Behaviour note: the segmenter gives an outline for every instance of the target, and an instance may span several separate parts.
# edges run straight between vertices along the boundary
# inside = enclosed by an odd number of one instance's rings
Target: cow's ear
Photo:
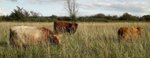
[[[78,25],[79,24],[75,24],[76,28]]]
[[[136,28],[140,31],[143,31],[143,28],[139,27]]]

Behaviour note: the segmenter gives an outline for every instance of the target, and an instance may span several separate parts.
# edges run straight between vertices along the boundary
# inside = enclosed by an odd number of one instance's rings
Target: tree
[[[2,21],[4,17],[5,16],[0,16],[0,21]]]
[[[24,19],[24,18],[29,16],[29,15],[25,9],[24,11],[24,9],[17,6],[17,9],[13,9],[15,10],[9,15],[9,19],[14,20],[19,20]]]
[[[129,20],[127,21],[132,20],[137,20],[139,19],[135,16],[130,15],[132,14],[125,13],[118,19],[123,20]]]
[[[35,18],[39,17],[39,13],[37,13],[33,11],[27,11],[24,9],[17,6],[17,9],[14,9],[11,13],[10,15],[6,16],[5,15],[5,20],[10,21],[15,20],[16,21],[20,21],[25,20],[30,18],[28,17],[32,18],[31,17]]]
[[[105,15],[101,13],[94,15],[93,18],[105,18]]]
[[[150,15],[144,15],[142,18],[147,21],[150,21]]]
[[[78,11],[78,6],[76,2],[76,0],[66,0],[66,7],[67,5],[66,10],[67,10],[69,14],[71,19],[76,19],[76,18]]]
[[[55,21],[56,20],[59,18],[55,15],[53,15],[49,17],[51,18],[51,19]]]
[[[39,17],[39,13],[32,11],[30,11],[30,15],[35,18]]]

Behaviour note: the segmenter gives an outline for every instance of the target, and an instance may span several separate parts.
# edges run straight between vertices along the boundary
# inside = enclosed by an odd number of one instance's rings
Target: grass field
[[[33,46],[31,46],[25,49],[18,48],[14,48],[10,47],[8,43],[9,35],[9,28],[13,26],[24,25],[34,26],[38,26],[39,27],[44,26],[52,30],[53,30],[53,23],[31,23],[27,22],[27,23],[4,22],[0,22],[0,58],[149,58],[150,56],[150,23],[138,22],[140,23],[126,23],[128,22],[122,23],[118,23],[120,22],[114,23],[79,23],[79,26],[76,33],[71,35],[65,33],[62,39],[62,43],[60,46],[56,46],[52,45],[47,47]],[[131,42],[118,43],[117,38],[117,30],[123,26],[140,26],[145,29],[144,30],[142,33],[142,34],[137,41]]]

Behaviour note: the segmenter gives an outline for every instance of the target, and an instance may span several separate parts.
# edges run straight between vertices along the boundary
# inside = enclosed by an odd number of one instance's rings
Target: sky
[[[77,3],[79,11],[78,10],[77,16],[87,16],[96,14],[101,13],[105,14],[106,15],[117,15],[119,16],[126,12],[133,15],[139,16],[146,15],[150,15],[150,0],[77,0]],[[62,16],[68,16],[68,13],[65,7],[66,6],[65,1],[66,0],[0,0],[0,15],[9,15],[15,8],[16,10],[16,6],[23,7],[25,10],[30,11],[34,11],[39,13],[43,16],[49,16],[53,15]]]

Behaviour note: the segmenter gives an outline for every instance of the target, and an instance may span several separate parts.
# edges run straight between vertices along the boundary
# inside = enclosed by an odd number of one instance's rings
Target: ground
[[[149,53],[150,45],[150,23],[142,22],[137,22],[139,23],[134,22],[130,23],[126,22],[116,22],[110,23],[90,22],[91,23],[85,22],[77,22],[79,23],[77,31],[75,34],[64,34],[63,38],[62,39],[62,44],[58,46],[56,46],[52,45],[47,47],[35,46],[31,46],[25,49],[19,48],[13,48],[9,46],[9,41],[8,43],[9,35],[9,28],[13,26],[24,25],[42,27],[46,27],[52,30],[53,32],[53,23],[49,22],[45,22],[41,23],[37,22],[15,22],[0,22],[0,58],[129,58],[149,58],[150,56],[150,51]],[[140,26],[145,29],[144,30],[139,38],[139,40],[132,42],[128,42],[118,43],[117,32],[120,27],[124,27],[122,26]]]

